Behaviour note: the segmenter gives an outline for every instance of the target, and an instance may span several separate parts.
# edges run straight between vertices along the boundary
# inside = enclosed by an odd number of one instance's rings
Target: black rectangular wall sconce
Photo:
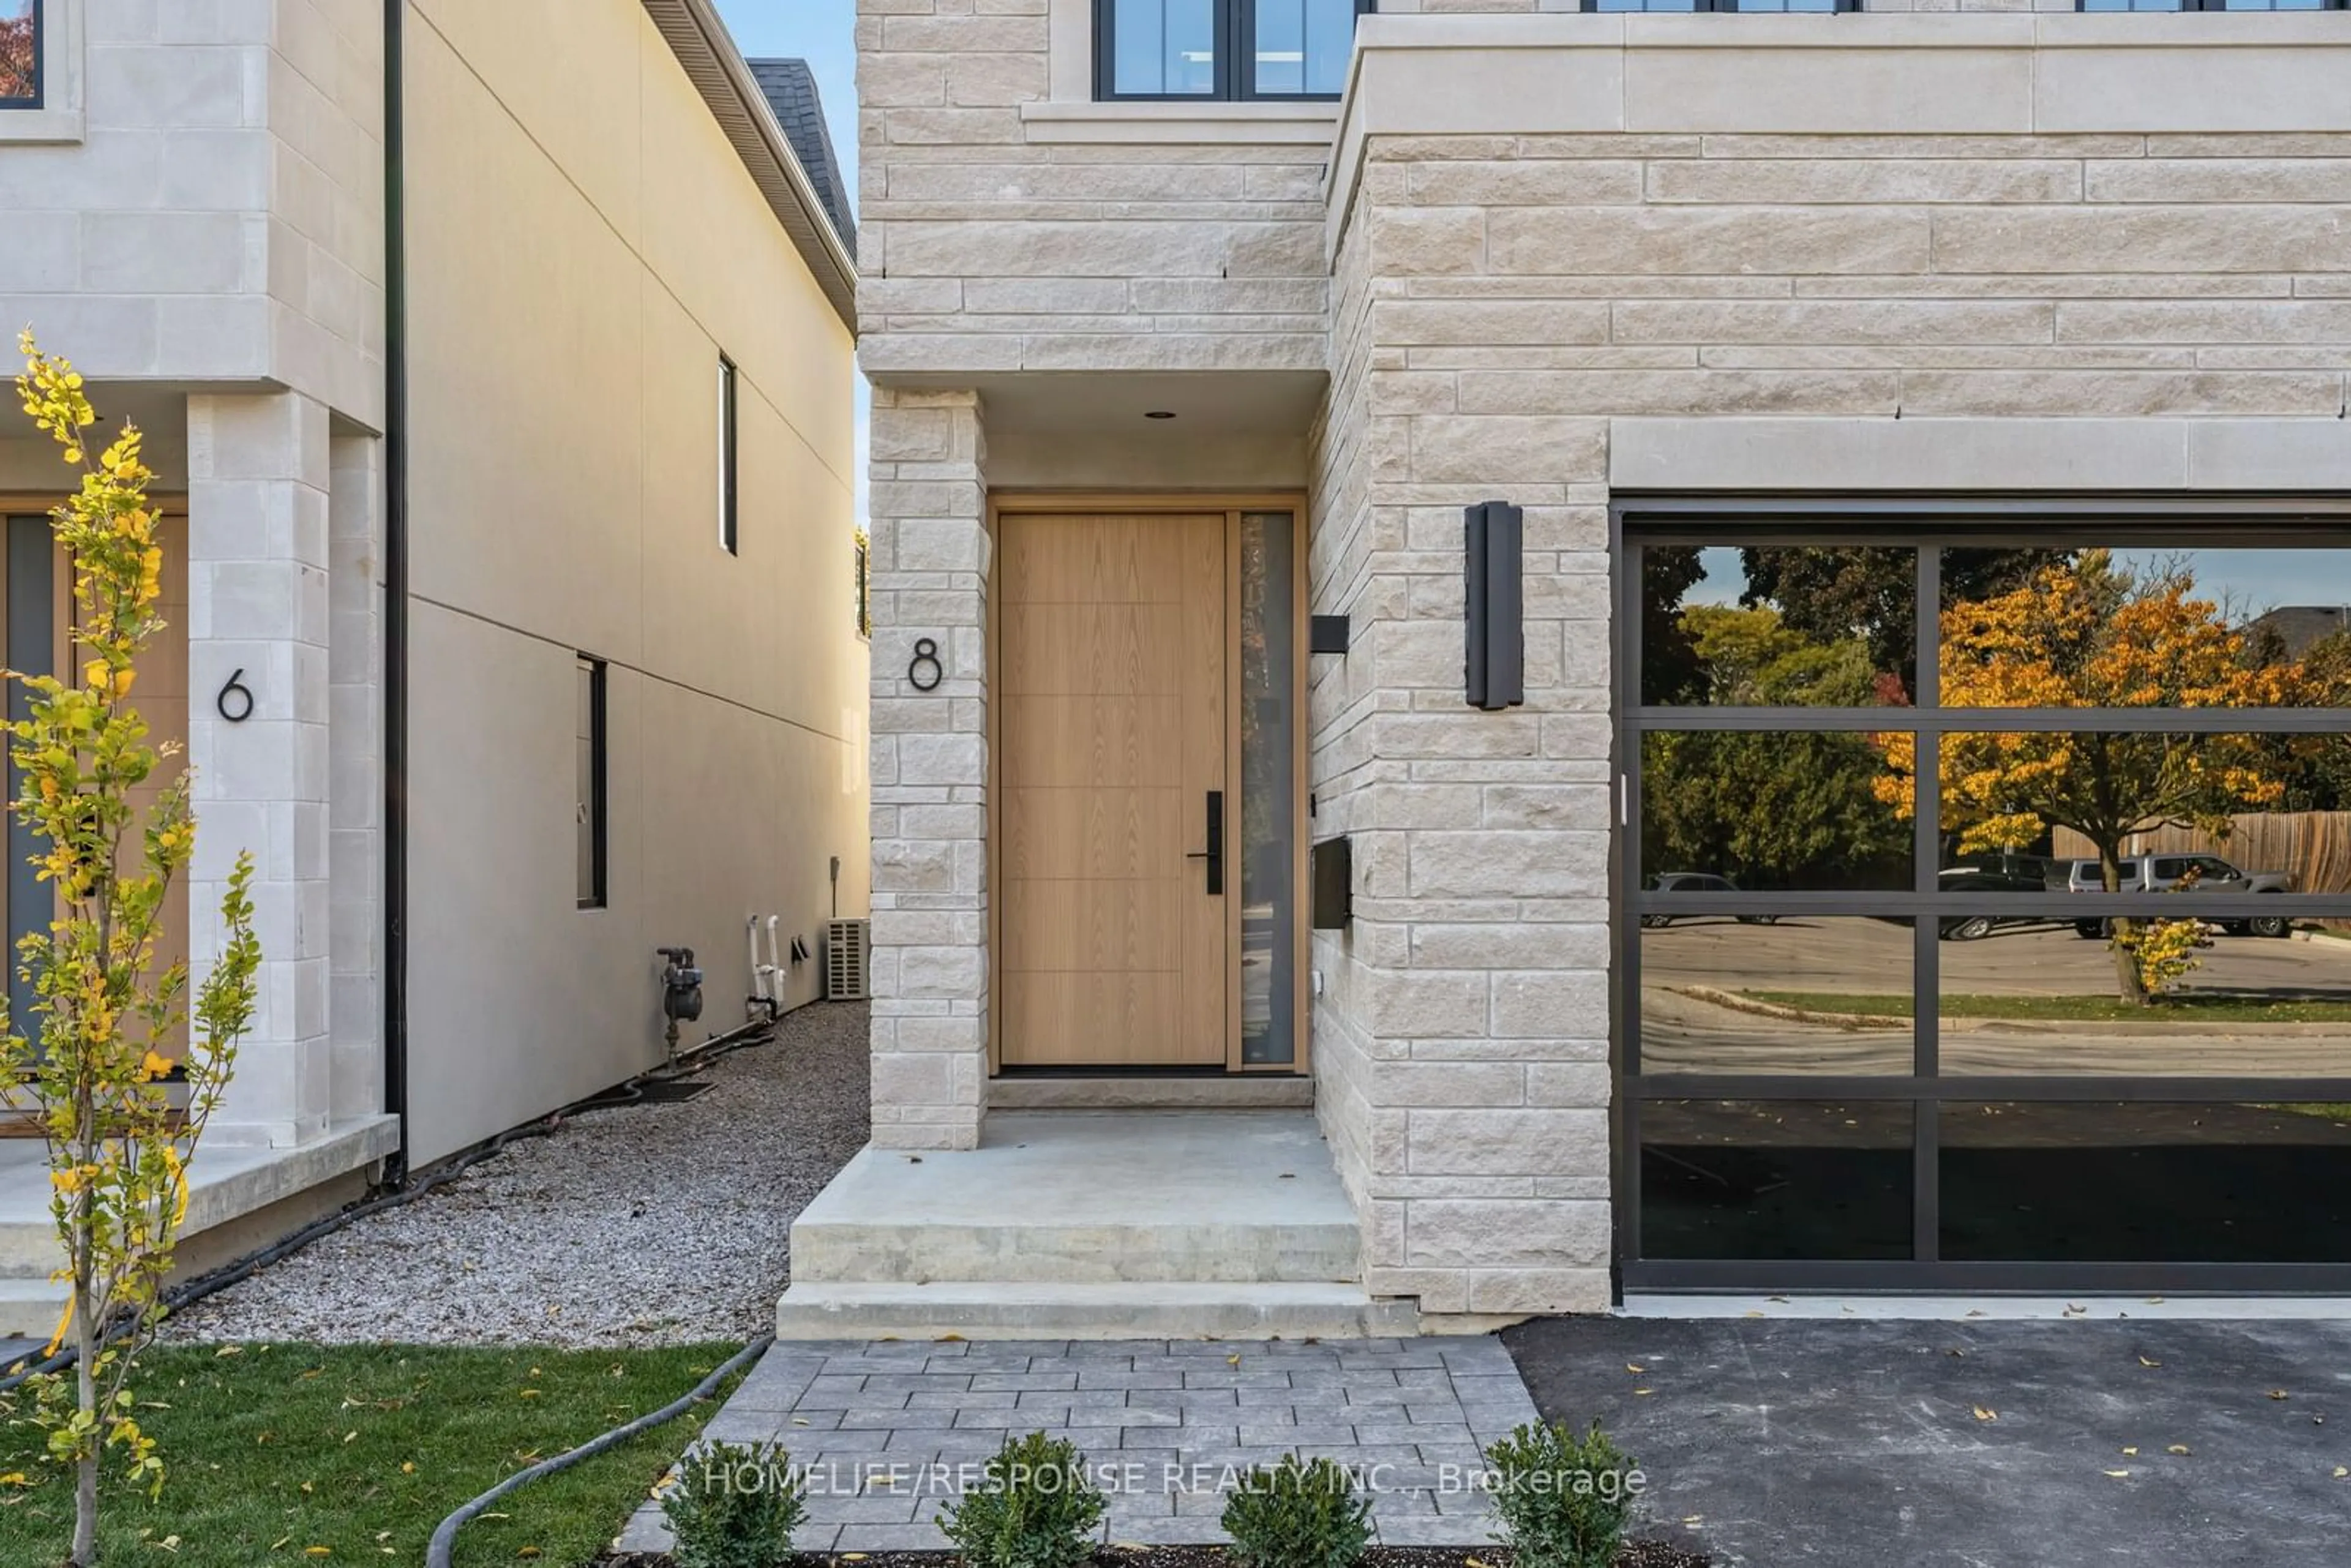
[[[1345,930],[1352,917],[1352,853],[1350,838],[1343,835],[1311,844],[1310,866],[1311,899],[1311,927],[1316,930]]]
[[[1347,615],[1318,615],[1310,617],[1310,653],[1345,655],[1349,650],[1351,622]]]
[[[1465,686],[1468,705],[1483,710],[1498,711],[1524,703],[1523,509],[1507,502],[1491,501],[1465,507]]]

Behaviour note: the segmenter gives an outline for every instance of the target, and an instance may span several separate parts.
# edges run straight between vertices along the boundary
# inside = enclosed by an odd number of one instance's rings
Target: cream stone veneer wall
[[[1317,691],[1317,776],[1364,868],[1353,931],[1317,945],[1333,986],[1317,1021],[1322,1113],[1366,1213],[1371,1283],[1438,1311],[1505,1312],[1603,1304],[1609,1255],[1608,875],[1611,800],[1607,503],[1617,489],[2351,486],[2351,102],[2322,90],[2351,70],[2351,19],[2259,37],[2285,49],[2147,48],[2194,36],[2158,18],[1838,18],[1725,35],[1674,19],[1373,23],[1334,162],[1334,377],[1317,495],[1317,606],[1349,604],[1372,651]],[[1468,714],[1458,705],[1459,507],[1493,495],[1527,507],[1529,704],[1510,715]]]
[[[369,854],[334,856],[335,831],[371,851],[371,803],[382,795],[373,740],[329,741],[334,696],[372,700],[372,550],[378,496],[364,445],[382,419],[382,188],[381,8],[370,0],[266,0],[246,5],[162,5],[89,0],[54,5],[47,66],[53,113],[0,113],[0,321],[37,326],[46,345],[76,360],[108,417],[133,416],[151,430],[162,487],[186,496],[191,592],[184,622],[192,692],[208,694],[242,668],[256,702],[248,722],[229,726],[202,699],[192,705],[188,738],[202,833],[189,887],[193,967],[200,979],[216,946],[211,915],[235,851],[256,852],[256,929],[265,950],[257,1011],[213,1142],[294,1145],[358,1127],[357,1164],[386,1148],[372,1013],[353,1022],[355,1052],[337,1054],[336,956],[364,960],[377,939]],[[36,495],[55,488],[54,463],[23,476]],[[338,547],[349,570],[329,580]]]
[[[408,16],[412,643],[410,1019],[413,1159],[421,1164],[635,1071],[659,1059],[659,945],[691,945],[706,970],[705,1029],[738,1022],[749,988],[743,919],[772,911],[814,950],[832,906],[828,861],[841,858],[841,915],[865,914],[864,647],[852,628],[852,337],[639,0],[414,0]],[[610,906],[574,909],[574,652],[609,660]],[[718,545],[717,367],[722,350],[739,366],[740,555]],[[790,975],[792,1004],[819,994],[818,964]]]
[[[878,533],[926,552],[885,559],[884,589],[906,591],[876,639],[877,726],[923,731],[921,790],[977,804],[984,799],[985,390],[1017,371],[1295,365],[1296,314],[1252,323],[1241,290],[1325,291],[1327,395],[1311,434],[1311,608],[1353,618],[1350,654],[1311,665],[1315,833],[1352,832],[1358,871],[1353,929],[1316,939],[1318,1113],[1364,1221],[1367,1284],[1463,1318],[1604,1305],[1611,1257],[1609,500],[1622,488],[2351,488],[2351,17],[2323,16],[1381,16],[1366,19],[1321,188],[1322,246],[1309,267],[1291,247],[1302,199],[1255,204],[1249,182],[1308,155],[1295,122],[1207,110],[955,102],[950,55],[1044,49],[1040,27],[866,0],[864,165]],[[877,814],[877,874],[928,877],[957,918],[905,933],[880,1008],[970,1020],[920,1042],[951,1060],[917,1080],[877,1023],[877,1136],[907,1143],[976,1137],[986,983],[982,813],[914,826]],[[1499,496],[1527,508],[1528,704],[1503,715],[1467,711],[1460,697],[1460,507]],[[914,700],[888,674],[915,633],[957,648],[954,690]],[[949,489],[894,491],[921,426],[966,432]],[[1217,319],[1168,319],[1152,305],[1174,296],[1227,302]]]

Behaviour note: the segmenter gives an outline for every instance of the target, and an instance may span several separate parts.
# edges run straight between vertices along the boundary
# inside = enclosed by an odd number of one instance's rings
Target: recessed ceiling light
[[[1176,416],[1175,412],[1164,410],[1154,410],[1144,413],[1144,418],[1155,420],[1173,420]]]

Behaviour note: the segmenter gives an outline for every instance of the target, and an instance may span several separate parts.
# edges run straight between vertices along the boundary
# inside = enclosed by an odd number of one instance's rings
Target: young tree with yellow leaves
[[[48,1429],[48,1456],[76,1471],[76,1521],[69,1563],[87,1568],[98,1563],[97,1490],[100,1462],[108,1449],[123,1450],[131,1479],[160,1489],[164,1470],[127,1384],[136,1353],[162,1317],[161,1293],[187,1205],[186,1165],[229,1080],[235,1043],[253,1018],[259,946],[252,931],[251,855],[240,853],[222,904],[222,948],[196,994],[183,1106],[174,1107],[166,1077],[175,1066],[160,1050],[188,1019],[186,964],[156,965],[169,891],[192,861],[194,826],[184,770],[142,814],[131,797],[177,747],[155,745],[131,699],[138,659],[159,631],[161,550],[139,433],[132,425],[93,458],[88,438],[98,417],[71,364],[41,353],[29,331],[20,340],[26,371],[16,382],[25,411],[80,473],[79,490],[52,513],[56,538],[73,563],[78,680],[7,672],[27,692],[27,717],[1,723],[21,780],[10,809],[46,846],[32,861],[55,894],[55,918],[18,943],[19,969],[35,988],[34,1018],[0,1022],[0,1068],[32,1101],[47,1145],[56,1221],[71,1295],[50,1351],[68,1343],[77,1354],[69,1384],[62,1372],[38,1381],[35,1418]]]
[[[1940,701],[1946,708],[2236,708],[2294,706],[2306,700],[2299,665],[2259,663],[2217,602],[2196,597],[2193,577],[2182,569],[2135,573],[2117,566],[2105,550],[2089,550],[2073,563],[2044,567],[2016,591],[1950,605],[1941,618]],[[1957,831],[1961,852],[2029,847],[2053,825],[2075,830],[2097,850],[2105,890],[2118,891],[2124,846],[2133,834],[2187,825],[2225,839],[2232,813],[2273,805],[2285,793],[2275,747],[2266,737],[2229,734],[1986,732],[1943,735],[1938,772],[1943,827]],[[2176,977],[2184,935],[2160,929],[2196,922],[2157,922],[2145,933],[2137,921],[2112,922],[2118,992],[2125,1002],[2148,1002],[2151,977]],[[1888,771],[1876,781],[1877,795],[1907,818],[1916,810],[1916,739],[1906,733],[1878,737]]]

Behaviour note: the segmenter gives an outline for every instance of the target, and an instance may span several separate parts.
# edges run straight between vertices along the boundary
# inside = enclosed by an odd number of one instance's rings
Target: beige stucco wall
[[[412,607],[410,1030],[413,1160],[426,1161],[641,1069],[659,1057],[659,945],[693,946],[707,971],[705,1030],[738,1022],[748,989],[744,919],[774,912],[814,949],[832,907],[829,859],[841,857],[841,915],[865,914],[864,646],[852,631],[852,341],[738,157],[637,0],[415,0],[408,16]],[[610,907],[573,907],[573,674],[575,651],[609,660]],[[716,365],[722,350],[739,366],[740,554],[718,546]],[[819,993],[814,963],[792,974],[793,1003]],[[546,40],[560,36],[561,69],[550,68]]]
[[[1312,609],[1353,619],[1350,653],[1311,664],[1313,831],[1355,836],[1354,923],[1315,940],[1318,1114],[1364,1220],[1366,1282],[1437,1312],[1474,1315],[1603,1306],[1611,1257],[1609,500],[1625,488],[2351,488],[2351,17],[2326,16],[1653,16],[1382,15],[1364,23],[1350,98],[1322,122],[1249,106],[1088,105],[1066,62],[1072,11],[1034,0],[1016,17],[867,0],[861,19],[868,270],[868,367],[901,398],[961,399],[988,439],[952,495],[886,488],[884,434],[944,415],[876,409],[875,529],[960,551],[884,563],[907,600],[877,634],[876,716],[920,730],[923,790],[981,800],[984,752],[950,740],[985,708],[985,664],[959,658],[954,702],[922,706],[889,677],[916,634],[977,650],[988,452],[1033,450],[989,403],[1024,374],[1277,371],[1297,365],[1307,303],[1328,392],[1310,430]],[[1461,507],[1499,497],[1526,507],[1528,703],[1486,715],[1461,706]],[[959,921],[924,925],[918,969],[877,974],[910,1012],[985,1002],[984,883],[954,884]],[[877,833],[880,863],[949,875],[976,859],[981,828]],[[961,1090],[947,1072],[885,1078],[877,1057],[877,1115],[954,1113],[921,1096]],[[1293,249],[1310,210],[1323,229],[1311,267]],[[925,598],[919,567],[976,591]],[[1314,204],[1289,182],[1311,162],[1322,173]],[[1234,482],[1187,452],[1191,484]],[[1042,73],[1004,57],[1044,52]]]

